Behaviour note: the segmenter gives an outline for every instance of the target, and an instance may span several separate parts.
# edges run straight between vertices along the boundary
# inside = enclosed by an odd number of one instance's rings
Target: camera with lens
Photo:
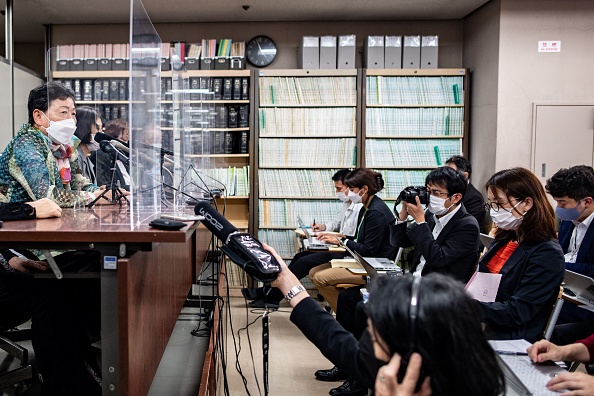
[[[402,201],[413,204],[417,204],[416,203],[415,197],[419,196],[419,200],[421,204],[426,205],[429,203],[429,193],[426,187],[422,186],[408,186],[400,192],[395,204],[394,209],[396,211],[396,206],[400,204]]]

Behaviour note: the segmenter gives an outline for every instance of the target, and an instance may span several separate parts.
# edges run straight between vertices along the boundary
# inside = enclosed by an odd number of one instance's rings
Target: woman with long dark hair
[[[370,286],[370,296],[367,305],[370,326],[359,341],[347,331],[313,299],[309,296],[296,277],[289,271],[273,249],[267,247],[281,264],[283,270],[272,284],[282,291],[293,308],[291,319],[311,342],[315,344],[328,359],[363,386],[372,389],[375,383],[378,370],[396,354],[407,360],[412,355],[410,375],[415,362],[422,361],[420,373],[424,382],[428,376],[428,384],[421,387],[427,395],[428,386],[435,395],[500,395],[504,388],[504,380],[494,352],[486,341],[475,302],[471,300],[460,283],[444,275],[433,273],[421,278],[411,276],[395,277],[377,277]],[[384,383],[391,381],[403,385],[403,381],[383,375],[377,381]],[[413,300],[417,318],[411,319]]]
[[[523,168],[512,168],[497,172],[488,180],[485,186],[488,193],[487,206],[496,227],[495,240],[479,261],[479,271],[501,274],[502,276],[495,302],[480,302],[489,337],[496,339],[525,339],[533,343],[541,338],[552,307],[552,302],[559,290],[564,274],[564,256],[556,237],[554,211],[548,201],[542,184],[532,172]]]

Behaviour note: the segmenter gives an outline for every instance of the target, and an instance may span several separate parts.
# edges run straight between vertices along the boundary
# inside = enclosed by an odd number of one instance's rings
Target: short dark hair
[[[418,308],[416,323],[413,330],[409,314],[413,276],[392,277],[386,276],[376,277],[370,285],[369,299],[366,305],[366,309],[376,334],[384,340],[391,354],[399,353],[403,357],[410,349],[411,332],[415,331],[415,351],[421,355],[423,366],[431,380],[431,389],[435,395],[486,395],[493,396],[501,394],[505,386],[503,374],[493,350],[488,343],[482,328],[478,305],[465,292],[462,284],[448,276],[436,272],[422,277],[419,287]]]
[[[367,168],[356,168],[345,177],[344,182],[345,185],[350,188],[354,187],[357,188],[362,188],[363,186],[367,186],[369,190],[369,195],[375,195],[384,188],[384,181],[382,175],[379,173]]]
[[[332,180],[336,182],[340,182],[344,184],[344,181],[347,176],[352,172],[350,171],[352,170],[344,168],[346,169],[341,169],[336,172],[332,177]]]
[[[85,144],[90,143],[91,139],[91,134],[92,126],[96,124],[96,120],[100,118],[100,114],[93,108],[88,106],[83,106],[76,109],[76,117],[77,119],[75,135]]]
[[[463,172],[467,172],[470,178],[472,171],[471,163],[464,157],[463,156],[455,155],[446,160],[446,164],[450,164],[451,163],[455,165],[458,171]]]
[[[457,193],[464,195],[467,188],[467,179],[462,173],[447,166],[442,166],[431,171],[427,176],[425,182],[427,184],[437,185],[443,188],[447,189],[449,195],[451,196]]]
[[[540,243],[547,240],[553,239],[557,239],[554,210],[548,200],[541,182],[530,170],[519,167],[514,168],[505,169],[495,173],[485,184],[485,189],[496,189],[501,191],[506,197],[509,202],[511,198],[518,200],[523,200],[529,197],[533,199],[533,207],[525,214],[521,223],[517,230],[505,230],[498,228],[495,234],[496,240],[517,238],[530,244]]]
[[[123,119],[113,119],[109,120],[105,126],[105,134],[117,139],[120,139],[123,133],[128,127],[128,122]]]
[[[28,97],[28,113],[29,123],[31,126],[35,125],[33,114],[34,110],[38,109],[44,112],[48,111],[49,103],[55,100],[64,100],[71,98],[74,103],[75,99],[74,92],[60,83],[52,81],[52,82],[45,83],[31,90]]]
[[[594,170],[591,166],[583,165],[579,165],[568,168],[563,168],[554,174],[551,178],[547,180],[545,187],[546,191],[552,196],[558,198],[566,196],[578,201],[586,197],[594,197]]]

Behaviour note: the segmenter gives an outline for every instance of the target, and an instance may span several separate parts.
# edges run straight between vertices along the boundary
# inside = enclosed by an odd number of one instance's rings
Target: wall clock
[[[275,59],[277,52],[276,44],[274,42],[269,36],[259,35],[249,40],[246,47],[246,53],[248,62],[257,67],[265,67],[271,64]]]

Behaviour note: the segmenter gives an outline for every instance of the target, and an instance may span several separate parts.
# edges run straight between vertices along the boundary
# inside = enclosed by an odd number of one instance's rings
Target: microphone
[[[281,270],[280,265],[270,252],[266,251],[258,240],[251,235],[246,233],[241,233],[207,202],[198,202],[195,207],[195,214],[204,216],[206,218],[202,222],[206,227],[210,231],[225,245],[220,248],[228,257],[238,265],[243,268],[246,273],[258,281],[269,282],[276,279],[277,275]]]
[[[108,141],[117,149],[123,152],[128,153],[129,153],[129,146],[125,143],[104,133],[99,132],[95,134],[94,140],[99,143],[103,141]]]
[[[129,144],[111,136],[101,132],[95,134],[94,140],[99,143],[103,141],[110,141],[114,147],[123,152],[129,153]],[[147,149],[157,150],[157,147],[145,143],[139,142],[134,141],[133,145]],[[174,155],[173,151],[162,148],[160,150],[162,156],[165,155]]]
[[[102,151],[111,155],[122,162],[126,165],[129,165],[129,158],[123,154],[117,149],[114,146],[112,141],[111,141],[104,140],[100,142],[100,147]]]

